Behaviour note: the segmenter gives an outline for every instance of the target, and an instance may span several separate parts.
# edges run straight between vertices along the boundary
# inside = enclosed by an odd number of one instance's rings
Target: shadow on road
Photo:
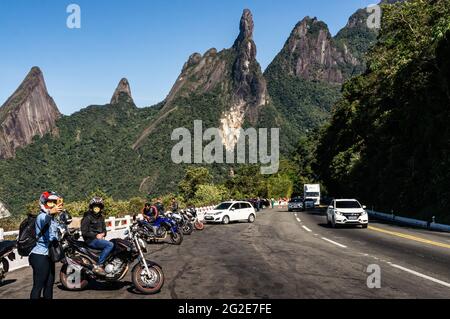
[[[11,279],[9,280],[5,280],[0,283],[0,288],[14,283],[18,280],[14,279]]]
[[[90,281],[86,290],[99,291],[117,291],[123,289],[123,288],[128,286],[128,287],[133,285],[132,283],[128,281],[114,282],[104,282]],[[62,284],[58,284],[57,288],[64,291],[69,291],[70,293],[70,290],[66,289]]]
[[[351,230],[360,229],[358,230],[364,229],[360,226],[350,225],[340,225],[335,228],[334,228],[326,223],[320,223],[317,225],[323,228],[338,230]]]

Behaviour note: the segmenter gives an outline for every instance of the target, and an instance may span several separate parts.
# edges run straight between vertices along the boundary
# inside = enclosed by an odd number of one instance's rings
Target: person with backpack
[[[103,267],[107,258],[114,248],[114,244],[106,239],[105,238],[107,234],[105,218],[102,213],[104,209],[104,202],[102,198],[98,197],[94,197],[89,204],[89,210],[85,213],[81,223],[81,230],[83,238],[87,245],[93,249],[102,250],[98,260],[98,264],[94,267],[93,271],[98,275],[105,276],[106,273]]]
[[[53,288],[55,280],[55,263],[49,258],[49,246],[53,240],[57,240],[57,224],[53,218],[63,210],[62,198],[57,193],[51,192],[44,192],[41,196],[39,201],[40,205],[40,212],[35,221],[35,236],[36,244],[29,255],[29,262],[33,271],[33,285],[30,297],[32,299],[53,299]]]

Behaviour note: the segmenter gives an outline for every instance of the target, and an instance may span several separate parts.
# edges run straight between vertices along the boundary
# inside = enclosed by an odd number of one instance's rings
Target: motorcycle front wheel
[[[183,235],[181,231],[179,230],[175,233],[171,233],[171,240],[174,245],[181,245],[181,244],[183,240]]]
[[[82,274],[75,274],[74,272],[68,273],[68,265],[64,264],[61,269],[60,272],[60,281],[63,286],[66,290],[73,291],[80,291],[85,290],[89,282],[88,281],[85,274],[81,273]]]
[[[164,274],[161,268],[156,265],[148,266],[149,274],[147,272],[144,266],[140,262],[132,269],[132,280],[135,287],[138,291],[144,294],[149,295],[158,293],[162,288],[164,284]]]
[[[193,230],[193,225],[190,223],[185,223],[182,227],[183,235],[191,235],[194,229]]]
[[[205,230],[204,229],[205,227],[203,223],[199,221],[196,221],[194,224],[195,229],[199,231]]]

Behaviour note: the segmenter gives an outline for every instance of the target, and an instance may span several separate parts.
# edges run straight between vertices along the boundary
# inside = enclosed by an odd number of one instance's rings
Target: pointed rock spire
[[[233,46],[234,48],[238,48],[245,40],[253,40],[253,36],[254,26],[253,16],[250,10],[246,8],[243,12],[240,22],[240,33]]]
[[[38,135],[42,137],[45,134],[51,131],[55,126],[56,121],[61,115],[53,99],[49,96],[42,71],[37,67],[33,67],[19,87],[14,93],[3,105],[0,109],[0,159],[14,157],[16,149],[27,145],[31,143],[34,136]]]
[[[128,103],[134,103],[131,92],[130,85],[127,79],[123,78],[119,83],[113,95],[110,103],[111,105],[119,103],[122,99]]]

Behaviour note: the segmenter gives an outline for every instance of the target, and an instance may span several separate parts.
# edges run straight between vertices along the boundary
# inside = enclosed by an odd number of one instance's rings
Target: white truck
[[[314,200],[314,202],[316,206],[320,206],[321,198],[320,184],[305,184],[304,187],[304,199],[306,200],[310,199]]]

